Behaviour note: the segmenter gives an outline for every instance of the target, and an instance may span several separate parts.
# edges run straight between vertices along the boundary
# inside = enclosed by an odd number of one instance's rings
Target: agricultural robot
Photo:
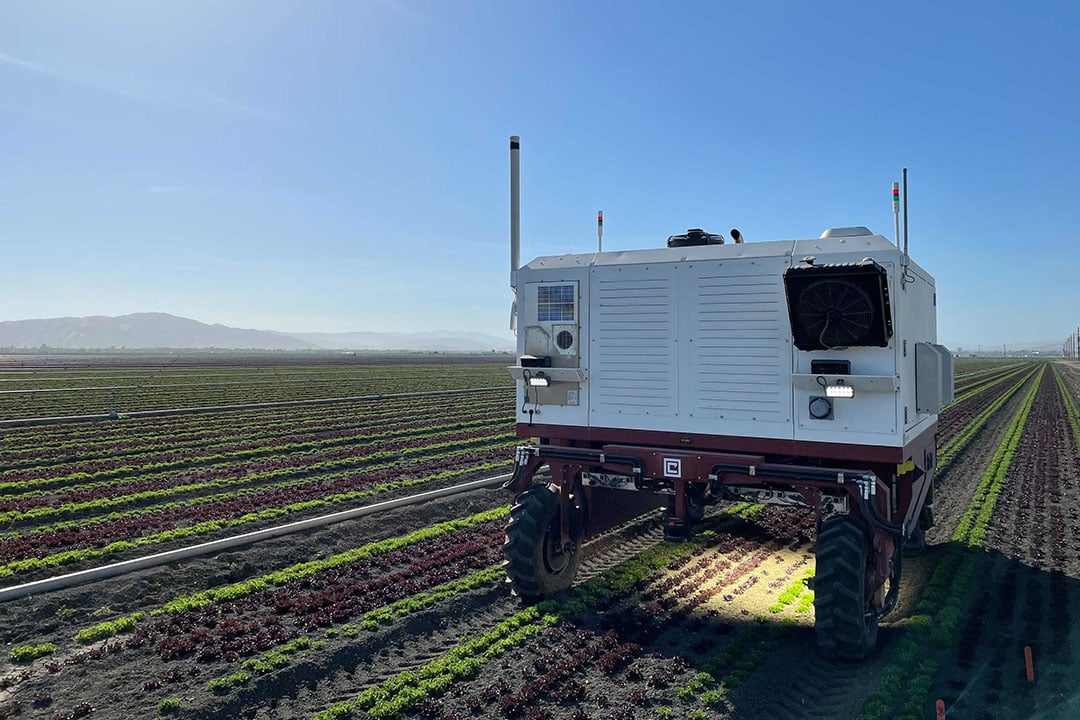
[[[511,284],[514,289],[518,358],[510,373],[517,381],[516,434],[535,441],[517,447],[513,476],[505,485],[516,494],[504,542],[506,572],[517,594],[531,602],[571,586],[583,540],[631,497],[667,501],[663,525],[667,540],[682,540],[710,505],[730,500],[813,508],[818,517],[815,622],[818,647],[827,656],[859,661],[874,649],[879,621],[897,604],[903,551],[919,545],[931,523],[938,412],[953,399],[952,356],[936,342],[935,280],[911,259],[904,248],[863,227],[831,228],[816,239],[748,242],[734,229],[729,239],[696,229],[668,238],[665,248],[540,257],[519,267],[519,139],[511,137]],[[894,183],[894,213],[899,237],[899,189]]]

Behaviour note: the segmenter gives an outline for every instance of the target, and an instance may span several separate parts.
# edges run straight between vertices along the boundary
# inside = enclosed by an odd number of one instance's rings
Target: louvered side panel
[[[590,400],[593,413],[627,415],[674,415],[677,410],[677,332],[676,267],[672,264],[665,266],[637,266],[596,268],[593,273],[591,316],[591,351],[592,363]]]
[[[757,260],[698,266],[693,278],[691,327],[693,352],[691,367],[695,382],[694,416],[728,421],[791,422],[791,355],[785,295],[781,275],[785,262],[781,260]]]

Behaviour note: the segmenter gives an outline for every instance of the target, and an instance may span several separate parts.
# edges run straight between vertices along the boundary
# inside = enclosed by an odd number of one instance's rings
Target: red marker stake
[[[1030,646],[1025,646],[1024,651],[1027,680],[1030,684],[1034,682],[1034,672],[1033,665],[1032,650]]]
[[[936,720],[945,720],[945,702],[941,699],[936,700]]]

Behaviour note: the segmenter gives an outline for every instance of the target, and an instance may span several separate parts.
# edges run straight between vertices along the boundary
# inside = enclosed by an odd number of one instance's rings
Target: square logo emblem
[[[664,458],[664,477],[677,478],[681,478],[681,458]]]

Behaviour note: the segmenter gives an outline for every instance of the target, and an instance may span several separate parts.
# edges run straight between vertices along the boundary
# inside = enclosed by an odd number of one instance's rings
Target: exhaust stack
[[[520,266],[520,163],[519,159],[520,147],[520,137],[514,134],[510,139],[510,271],[510,284],[516,294],[517,282],[517,271]]]

